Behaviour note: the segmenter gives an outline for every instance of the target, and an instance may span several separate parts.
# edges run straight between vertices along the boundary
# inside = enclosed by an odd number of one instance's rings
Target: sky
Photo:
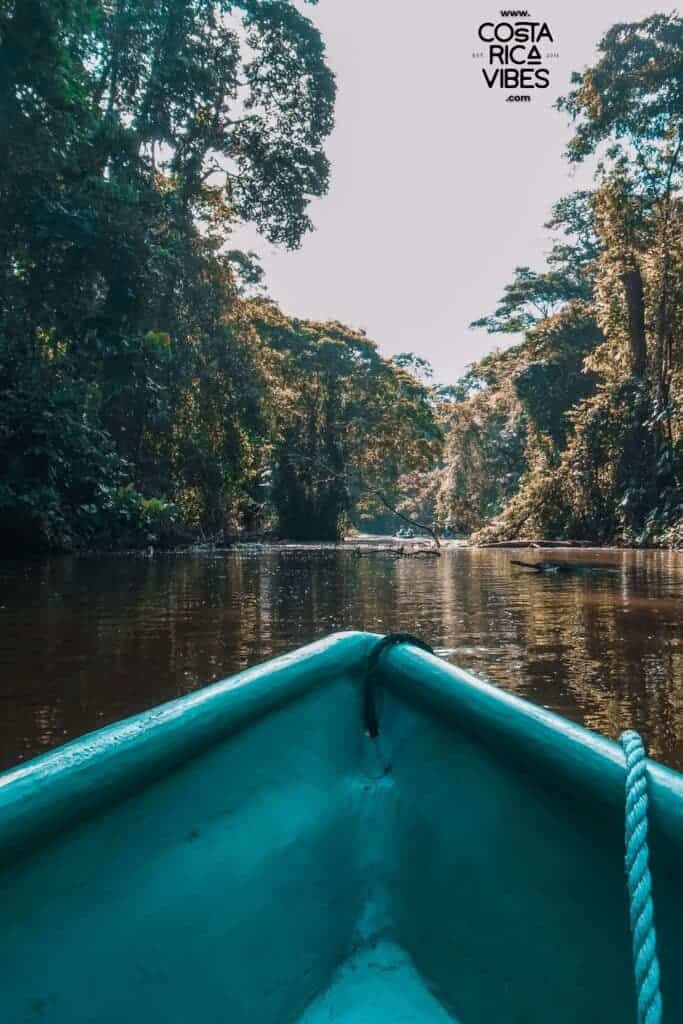
[[[487,88],[481,72],[484,62],[472,54],[484,48],[476,33],[483,20],[501,21],[495,3],[458,3],[448,0],[319,0],[318,7],[296,2],[321,29],[338,88],[335,128],[325,148],[332,165],[329,194],[311,203],[310,214],[316,228],[295,252],[281,251],[247,230],[236,241],[260,254],[270,295],[291,315],[311,319],[336,319],[366,331],[386,356],[409,350],[432,361],[437,381],[452,384],[467,366],[505,340],[469,326],[470,322],[493,311],[516,265],[541,269],[551,241],[543,227],[555,199],[591,183],[590,167],[571,167],[562,156],[571,132],[566,117],[553,109],[554,100],[567,91],[571,72],[594,62],[596,41],[614,22],[636,20],[673,7],[634,0],[546,0],[529,8],[531,19],[548,22],[554,41],[540,47],[559,56],[543,62],[551,71],[550,88],[532,91],[531,103],[505,102],[505,91]]]

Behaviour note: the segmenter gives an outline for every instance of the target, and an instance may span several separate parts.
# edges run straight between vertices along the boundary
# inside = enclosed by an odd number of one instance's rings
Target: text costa
[[[478,36],[485,43],[498,42],[531,42],[535,43],[543,41],[554,42],[553,37],[547,22],[502,22],[496,23],[486,22],[479,25]]]

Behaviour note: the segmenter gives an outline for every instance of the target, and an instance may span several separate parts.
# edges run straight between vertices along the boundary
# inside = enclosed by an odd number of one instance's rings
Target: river
[[[93,729],[198,688],[204,684],[338,630],[410,631],[431,643],[439,655],[510,691],[612,737],[628,726],[644,732],[652,756],[683,770],[683,552],[598,550],[526,552],[453,547],[438,558],[396,558],[372,548],[359,557],[343,546],[251,546],[205,553],[144,556],[67,556],[37,562],[0,562],[0,767],[10,766]],[[616,572],[589,575],[542,575],[511,566],[511,558],[549,558],[610,565]]]

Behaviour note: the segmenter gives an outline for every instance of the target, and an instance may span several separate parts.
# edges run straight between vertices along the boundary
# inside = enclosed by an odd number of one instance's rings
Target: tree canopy
[[[571,163],[595,158],[595,187],[559,199],[546,226],[555,234],[545,269],[518,267],[495,312],[473,324],[494,333],[524,333],[522,342],[487,357],[468,371],[446,440],[447,457],[435,506],[443,522],[464,523],[482,539],[509,539],[521,536],[560,537],[628,543],[681,543],[683,539],[683,151],[683,20],[673,13],[611,27],[600,40],[596,64],[573,76],[571,91],[556,104],[570,118],[574,131],[566,153]]]
[[[606,31],[594,65],[575,75],[558,107],[573,125],[566,158],[596,164],[594,186],[559,198],[549,216],[550,247],[545,267],[517,266],[495,310],[474,323],[492,334],[514,336],[514,344],[480,359],[459,381],[437,384],[426,360],[410,352],[386,359],[366,334],[336,321],[321,323],[288,315],[266,296],[259,259],[235,246],[234,229],[249,223],[272,243],[293,249],[311,228],[310,201],[326,192],[330,171],[324,145],[333,125],[336,85],[319,31],[290,0],[0,0],[0,544],[11,551],[167,543],[253,532],[308,539],[335,539],[348,522],[379,523],[391,507],[416,512],[422,521],[489,539],[532,534],[628,543],[683,542],[683,20],[663,13]]]

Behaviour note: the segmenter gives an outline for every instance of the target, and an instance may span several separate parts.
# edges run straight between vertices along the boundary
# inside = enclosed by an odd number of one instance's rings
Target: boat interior
[[[333,637],[62,747],[0,777],[0,920],[6,952],[0,965],[3,1018],[15,1024],[410,1024],[630,1021],[636,1018],[623,858],[623,763],[617,745],[488,685],[407,644],[384,651],[378,669],[368,678],[368,656],[378,638],[351,632]],[[680,775],[652,765],[652,854],[664,1000],[672,1019],[683,1019],[683,976],[677,966],[683,905],[680,866],[683,849],[683,792]],[[369,699],[379,729],[367,729]]]

